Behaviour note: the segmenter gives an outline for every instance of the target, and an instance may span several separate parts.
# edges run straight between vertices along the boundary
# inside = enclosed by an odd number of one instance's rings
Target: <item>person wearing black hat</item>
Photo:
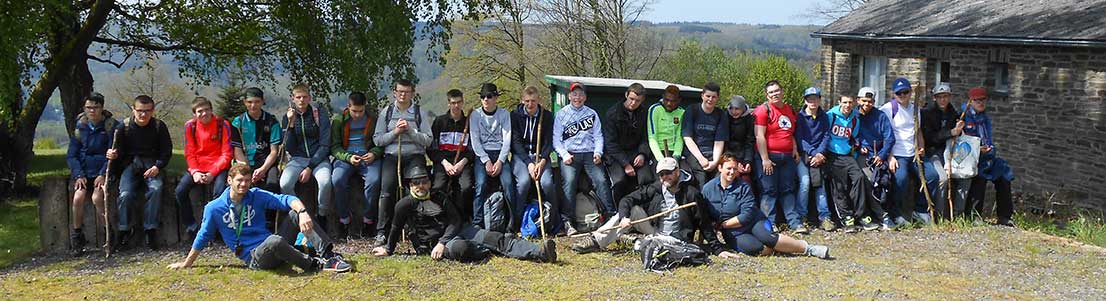
[[[473,151],[478,161],[475,168],[475,198],[473,202],[473,224],[478,227],[487,228],[491,225],[484,222],[496,219],[509,220],[514,221],[507,231],[516,232],[521,223],[522,208],[518,200],[513,176],[510,171],[510,165],[508,161],[512,132],[510,115],[507,110],[498,108],[498,98],[501,94],[494,83],[484,83],[480,91],[481,107],[473,110],[469,118],[470,137]],[[497,178],[507,201],[511,217],[485,216],[493,212],[485,212],[484,205],[489,196],[493,193],[492,187],[488,185],[488,178]]]
[[[385,246],[374,248],[371,252],[376,256],[387,256],[395,253],[396,246],[401,239],[401,232],[405,227],[409,227],[408,236],[417,255],[430,255],[433,260],[447,259],[468,262],[484,260],[493,253],[522,260],[531,260],[541,262],[556,262],[556,248],[554,240],[547,240],[540,245],[518,238],[513,235],[479,229],[466,222],[467,218],[458,213],[456,203],[448,201],[445,194],[430,189],[430,181],[423,166],[414,165],[405,170],[405,182],[409,184],[409,195],[400,200],[396,205],[394,219]]]
[[[396,168],[410,165],[425,164],[425,150],[433,144],[431,124],[432,120],[428,112],[422,109],[420,105],[414,101],[416,94],[416,85],[408,79],[397,79],[394,84],[393,90],[394,102],[381,109],[374,131],[373,142],[384,149],[380,180],[380,196],[378,204],[377,232],[375,245],[382,245],[385,241],[396,200],[401,197],[397,180],[402,176]]]

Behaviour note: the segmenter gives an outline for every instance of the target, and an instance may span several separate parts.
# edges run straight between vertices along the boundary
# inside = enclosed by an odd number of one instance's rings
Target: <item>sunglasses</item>
[[[483,99],[490,99],[495,97],[498,95],[492,94],[488,94],[484,95],[481,95],[480,98]]]
[[[675,170],[663,170],[658,173],[659,176],[667,176],[675,173]]]
[[[410,184],[415,185],[425,185],[430,183],[430,180],[426,178],[416,178],[418,179],[413,179],[409,181]]]
[[[904,90],[902,91],[894,93],[897,95],[905,95],[910,94],[913,92],[910,90]]]

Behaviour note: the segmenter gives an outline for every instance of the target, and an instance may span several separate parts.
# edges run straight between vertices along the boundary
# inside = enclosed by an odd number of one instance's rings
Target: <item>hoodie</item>
[[[554,147],[561,159],[568,158],[574,153],[591,153],[602,156],[604,152],[604,140],[600,116],[592,109],[585,105],[578,108],[570,104],[563,107],[556,113],[553,132]]]
[[[959,113],[951,103],[943,111],[935,101],[930,103],[921,111],[921,126],[925,140],[925,153],[927,156],[942,155],[949,139],[953,138],[951,131],[954,128],[959,117]]]
[[[663,105],[658,102],[649,107],[648,111],[647,132],[647,136],[650,150],[655,158],[659,159],[665,157],[665,150],[667,147],[669,156],[679,159],[683,157],[684,144],[681,132],[682,128],[683,116],[685,112],[684,108],[678,107],[671,112],[667,111]]]
[[[725,152],[734,155],[741,161],[746,163],[751,162],[754,158],[755,142],[756,144],[754,121],[752,110],[746,105],[743,115],[736,118],[730,118],[729,138],[725,146]]]
[[[829,144],[830,134],[830,121],[825,111],[820,106],[814,115],[808,115],[807,110],[799,110],[795,132],[795,136],[799,143],[799,148],[800,152],[812,156],[825,153]]]
[[[962,109],[967,110],[964,116],[964,133],[962,134],[980,138],[981,151],[978,163],[978,175],[989,181],[993,181],[1001,178],[1010,181],[1014,181],[1014,175],[1012,170],[1004,159],[998,157],[998,148],[993,144],[992,127],[991,120],[985,111],[981,112],[975,110],[964,104]],[[982,152],[983,146],[991,146],[990,152]]]
[[[890,121],[880,110],[873,109],[866,114],[859,114],[860,133],[859,136],[861,146],[869,151],[869,156],[873,156],[873,153],[883,161],[887,161],[891,149],[895,143],[895,138],[891,126]],[[855,110],[859,111],[859,107]]]
[[[539,153],[535,154],[535,137],[537,137],[539,116],[538,114],[531,115],[526,112],[524,105],[519,104],[511,114],[512,133],[511,152],[513,156],[512,160],[521,160],[526,164],[532,163],[537,156],[548,160],[553,150],[553,130],[554,118],[553,113],[543,108],[539,105],[541,134],[541,148]]]
[[[853,151],[859,146],[859,142],[858,135],[860,131],[859,122],[859,114],[857,109],[851,110],[848,115],[841,113],[841,107],[839,105],[832,108],[827,114],[830,124],[828,150],[834,154],[841,156],[849,155],[853,155]]]
[[[229,168],[233,155],[231,144],[231,130],[229,124],[223,119],[213,115],[209,123],[205,124],[195,118],[185,122],[185,136],[184,155],[188,165],[187,169],[190,174],[198,172],[217,174]]]
[[[103,120],[97,124],[90,121],[84,112],[77,116],[74,132],[71,136],[66,155],[66,161],[71,173],[71,178],[93,178],[105,174],[106,168],[106,152],[112,145],[115,131],[121,128],[121,123],[113,118],[110,111],[102,110]]]

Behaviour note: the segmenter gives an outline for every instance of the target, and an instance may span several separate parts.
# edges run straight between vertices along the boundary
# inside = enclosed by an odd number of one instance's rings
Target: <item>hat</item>
[[[822,95],[821,90],[815,87],[809,87],[804,91],[803,98],[805,98],[809,96],[814,95],[821,97]]]
[[[484,83],[481,88],[481,91],[479,92],[479,96],[483,97],[484,96],[488,96],[490,95],[497,96],[501,95],[496,85],[492,83]]]
[[[869,87],[864,87],[859,90],[857,97],[866,98],[864,97],[869,97],[874,98],[876,94],[876,92],[873,88]],[[870,94],[873,96],[868,96],[866,95]]]
[[[939,94],[945,93],[952,94],[950,85],[948,83],[944,83],[942,82],[943,83],[939,83],[934,87],[933,91],[933,95],[935,96]]]
[[[428,175],[424,167],[417,164],[412,165],[407,167],[404,172],[404,179],[414,179],[418,178],[427,177]]]
[[[570,84],[569,88],[569,92],[571,92],[577,89],[579,89],[583,91],[584,92],[586,92],[586,87],[582,84],[578,82],[574,82]]]
[[[658,162],[656,166],[656,171],[658,174],[663,171],[670,171],[678,169],[678,164],[675,158],[669,157],[665,157]]]
[[[968,92],[968,98],[971,100],[977,99],[986,98],[988,97],[988,93],[986,89],[982,87],[972,87]]]
[[[892,89],[894,93],[898,93],[903,90],[909,89],[911,88],[911,84],[910,83],[906,78],[900,77],[895,80],[892,85],[893,89]]]
[[[748,107],[746,101],[744,97],[740,95],[737,95],[732,97],[729,103],[728,108],[734,108],[747,109]]]

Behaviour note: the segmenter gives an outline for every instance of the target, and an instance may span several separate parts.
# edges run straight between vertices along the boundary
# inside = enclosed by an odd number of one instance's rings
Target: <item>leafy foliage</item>
[[[700,86],[709,81],[717,82],[722,88],[722,100],[719,105],[725,105],[730,97],[737,95],[743,95],[751,105],[765,102],[764,85],[770,80],[779,80],[784,89],[784,100],[793,106],[799,106],[802,102],[798,95],[802,90],[811,85],[811,76],[808,70],[795,66],[784,57],[772,54],[762,55],[740,52],[730,55],[725,53],[720,47],[712,45],[703,45],[693,40],[686,40],[677,50],[662,59],[654,71],[654,77],[671,82]]]

